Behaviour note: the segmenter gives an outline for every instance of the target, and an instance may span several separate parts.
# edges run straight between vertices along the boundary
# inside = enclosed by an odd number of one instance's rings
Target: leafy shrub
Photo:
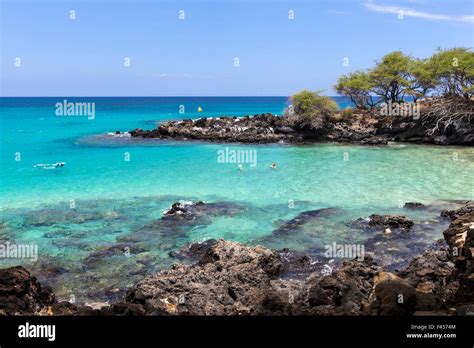
[[[319,91],[313,92],[308,90],[304,90],[291,97],[292,105],[286,114],[290,124],[295,128],[301,130],[314,133],[315,136],[325,131],[329,126],[331,116],[332,118],[338,110],[338,105],[332,98],[325,96],[321,96]]]

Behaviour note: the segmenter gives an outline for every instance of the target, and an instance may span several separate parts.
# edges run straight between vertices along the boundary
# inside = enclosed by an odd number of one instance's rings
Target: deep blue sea
[[[322,246],[332,243],[364,243],[372,235],[352,228],[350,221],[375,213],[405,214],[417,222],[410,240],[402,245],[381,245],[380,261],[401,266],[410,253],[419,252],[441,237],[447,222],[438,221],[439,210],[454,205],[453,200],[473,199],[474,152],[472,148],[393,144],[383,147],[369,147],[333,144],[294,146],[279,144],[267,145],[212,144],[197,142],[147,141],[107,135],[116,131],[128,131],[138,127],[150,130],[162,121],[190,118],[245,115],[269,112],[281,115],[288,102],[286,97],[68,98],[0,98],[0,204],[0,241],[38,245],[38,261],[2,259],[0,265],[24,264],[65,299],[72,293],[79,300],[108,300],[146,275],[167,267],[174,261],[168,253],[190,242],[221,238],[276,248],[289,248],[316,254]],[[181,200],[217,203],[223,212],[192,223],[172,225],[159,223],[163,213],[173,203]],[[303,211],[334,207],[337,213],[303,224],[288,234],[274,234],[280,226]],[[57,116],[55,104],[67,101],[95,103],[95,118],[83,116]],[[256,166],[243,162],[243,170],[237,170],[237,163],[219,163],[217,154],[226,148],[253,151],[256,155]],[[410,200],[430,204],[430,209],[414,211],[403,210],[403,204]],[[65,162],[64,167],[52,169],[34,165]],[[349,106],[348,100],[338,98],[339,107]],[[132,255],[125,256],[119,251],[128,246]],[[277,170],[269,169],[272,162],[277,164]]]

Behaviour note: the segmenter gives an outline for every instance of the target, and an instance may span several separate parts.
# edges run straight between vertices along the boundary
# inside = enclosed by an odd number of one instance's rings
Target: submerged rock
[[[173,203],[170,209],[164,213],[162,220],[192,220],[207,216],[233,216],[246,210],[244,207],[237,204],[224,202],[209,203],[205,203],[201,201],[196,202],[188,201],[190,202],[183,201]]]
[[[385,232],[390,233],[391,229],[398,229],[404,231],[409,231],[415,223],[404,216],[394,215],[383,215],[373,214],[366,218],[360,218],[349,224],[352,227],[362,229],[376,229],[378,228],[389,229]]]
[[[294,218],[284,223],[272,232],[273,234],[278,235],[286,234],[290,233],[305,224],[311,221],[320,219],[321,218],[325,218],[334,214],[341,210],[337,208],[324,208],[320,209],[305,211],[300,213]]]
[[[292,278],[291,274],[311,269],[314,260],[304,254],[288,250],[274,251],[260,246],[250,247],[234,242],[228,242],[223,240],[194,244],[182,249],[183,257],[198,259],[193,265],[177,264],[168,269],[145,277],[129,290],[124,300],[98,310],[87,307],[79,307],[66,302],[58,303],[50,290],[43,290],[33,277],[21,266],[0,270],[0,314],[79,315],[97,314],[106,315],[418,315],[468,314],[474,302],[472,253],[473,233],[472,225],[474,214],[466,209],[467,204],[451,214],[458,217],[444,233],[447,247],[442,240],[430,250],[412,260],[409,266],[399,271],[387,272],[375,263],[370,255],[365,255],[364,260],[353,260],[344,262],[327,275],[314,268],[309,276]],[[405,219],[385,218],[378,219],[384,224],[394,221],[399,228],[408,228]],[[410,234],[400,233],[399,237]],[[462,254],[453,253],[458,249]]]
[[[63,209],[53,208],[43,209],[33,210],[25,214],[23,224],[25,226],[41,227],[65,224],[81,224],[93,221],[102,220],[110,220],[119,218],[119,215],[115,212],[103,211],[92,209],[79,210],[67,208]]]
[[[407,231],[414,225],[413,221],[409,220],[405,216],[391,215],[380,215],[374,214],[369,217],[370,220],[368,224],[373,227],[385,227],[398,228],[403,229]]]
[[[117,255],[126,257],[132,255],[141,253],[146,251],[146,250],[137,246],[123,243],[119,243],[93,252],[88,255],[83,261],[84,265],[91,268],[95,263],[111,257]]]
[[[426,207],[424,205],[424,204],[417,202],[408,202],[404,204],[404,208],[407,209],[418,209]]]
[[[204,226],[212,223],[214,217],[235,216],[244,213],[247,208],[242,205],[230,202],[223,202],[205,203],[199,200],[197,203],[191,202],[181,201],[172,204],[171,208],[164,212],[163,216],[159,219],[151,223],[144,225],[130,233],[117,238],[118,242],[130,245],[147,245],[154,244],[167,253],[178,248],[181,245],[177,245],[180,237],[184,237],[193,226]]]
[[[198,214],[203,212],[205,203],[201,201],[195,202],[197,203],[180,201],[181,202],[173,203],[170,209],[164,213],[164,219],[171,217],[179,219],[194,219]]]

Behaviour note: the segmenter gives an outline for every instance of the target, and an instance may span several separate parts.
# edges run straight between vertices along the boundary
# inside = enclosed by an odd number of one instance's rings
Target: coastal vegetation
[[[320,91],[312,92],[308,90],[304,90],[291,97],[292,104],[292,108],[287,111],[286,116],[288,119],[291,126],[296,129],[304,132],[323,133],[329,122],[339,109],[337,103],[330,97],[320,95]]]
[[[353,104],[341,110],[333,98],[321,94],[321,90],[312,91],[305,89],[288,98],[290,102],[281,117],[269,113],[242,117],[226,117],[190,119],[163,122],[154,130],[145,130],[138,128],[129,132],[130,137],[250,143],[273,143],[277,142],[296,143],[323,141],[344,142],[371,145],[384,145],[391,141],[435,144],[440,145],[474,145],[474,54],[470,49],[461,47],[444,50],[438,49],[431,57],[424,59],[414,58],[400,51],[391,52],[382,57],[371,69],[355,71],[340,77],[334,87],[339,94],[348,98]]]
[[[305,138],[319,138],[338,129],[347,135],[342,138],[350,141],[354,136],[347,136],[348,127],[357,122],[356,128],[360,129],[361,124],[373,123],[370,127],[393,131],[393,120],[382,120],[381,116],[399,116],[411,125],[401,129],[398,133],[408,135],[408,139],[403,137],[395,140],[405,141],[410,138],[420,142],[433,142],[439,144],[446,144],[447,137],[455,133],[460,134],[463,140],[454,139],[447,142],[468,144],[472,142],[471,130],[474,117],[474,53],[470,49],[461,47],[444,50],[438,49],[431,57],[424,59],[414,58],[400,51],[391,52],[382,57],[372,68],[365,70],[358,70],[339,77],[334,88],[341,95],[349,98],[355,108],[339,110],[332,98],[320,95],[320,91],[313,92],[304,90],[290,97],[292,104],[285,113],[291,125],[295,130],[305,132]],[[338,135],[329,140],[341,139]],[[371,145],[381,141],[369,141]],[[374,130],[380,135],[381,131]],[[355,138],[359,140],[358,134]]]
[[[474,53],[470,49],[461,47],[446,50],[438,49],[431,57],[424,59],[414,58],[399,51],[389,53],[376,62],[373,68],[365,70],[359,70],[340,77],[334,87],[338,93],[349,98],[357,108],[373,108],[383,102],[399,103],[411,100],[415,102],[421,98],[438,96],[447,97],[457,97],[469,99],[473,96],[474,88]]]

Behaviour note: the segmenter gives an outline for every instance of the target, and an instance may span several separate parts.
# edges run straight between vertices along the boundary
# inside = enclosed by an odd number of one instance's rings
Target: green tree
[[[359,70],[346,75],[340,76],[334,88],[339,94],[347,96],[355,105],[358,108],[366,109],[368,107],[372,107],[376,104],[373,99],[370,92],[374,86],[368,73]]]
[[[439,49],[429,60],[428,64],[433,78],[436,82],[436,86],[439,92],[446,96],[462,96],[469,99],[473,94],[474,90],[473,86],[474,78],[474,53],[470,50],[466,48],[452,48],[454,49],[445,50]]]
[[[393,103],[403,102],[405,95],[409,94],[412,88],[412,83],[410,67],[413,65],[413,58],[404,54],[400,51],[395,51],[386,55],[378,62],[374,68],[369,71],[369,78],[373,85],[372,92],[381,97],[385,103],[390,101]]]
[[[411,86],[405,91],[408,95],[412,96],[415,102],[420,98],[427,96],[429,91],[434,90],[436,87],[437,82],[434,76],[432,66],[429,59],[414,59],[411,63],[408,70],[410,75]]]

